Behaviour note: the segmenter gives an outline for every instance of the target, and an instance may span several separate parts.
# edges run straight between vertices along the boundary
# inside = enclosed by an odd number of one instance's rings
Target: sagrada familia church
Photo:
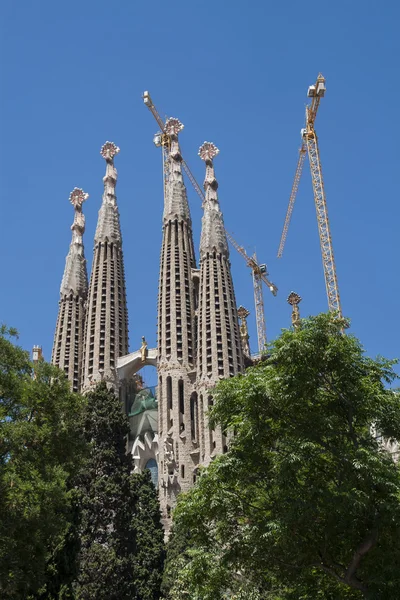
[[[88,195],[76,187],[69,197],[74,209],[71,241],[61,285],[59,307],[51,361],[65,372],[74,391],[86,393],[95,387],[98,382],[104,381],[118,393],[131,425],[129,444],[136,470],[150,468],[154,481],[158,486],[164,527],[169,528],[171,513],[179,493],[188,490],[195,482],[199,466],[208,464],[217,455],[227,450],[227,441],[220,428],[210,429],[207,413],[212,403],[212,389],[218,381],[241,372],[249,358],[248,336],[244,320],[240,329],[230,266],[228,245],[217,193],[218,188],[213,162],[218,150],[213,144],[205,142],[198,153],[205,164],[204,199],[199,260],[196,264],[190,212],[182,170],[182,160],[178,135],[183,126],[178,119],[167,119],[165,129],[170,139],[168,173],[164,193],[163,232],[159,277],[157,349],[149,349],[143,337],[142,347],[130,354],[128,346],[128,319],[121,230],[116,193],[117,171],[113,163],[120,149],[113,142],[106,142],[100,150],[106,165],[102,202],[98,216],[90,283],[88,279],[83,240],[85,222],[82,206]],[[157,367],[157,393],[141,388],[138,373],[145,364]]]

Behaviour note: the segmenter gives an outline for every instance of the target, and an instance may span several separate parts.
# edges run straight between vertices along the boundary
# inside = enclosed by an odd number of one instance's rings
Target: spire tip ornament
[[[89,195],[90,194],[86,193],[80,188],[75,187],[72,191],[69,196],[69,200],[72,205],[73,205],[75,209],[81,208],[83,203],[84,202],[88,199]]]
[[[295,330],[300,329],[301,325],[300,316],[299,306],[298,306],[302,299],[298,294],[292,291],[288,296],[287,301],[292,307],[292,324]]]
[[[104,145],[102,147],[100,153],[105,160],[112,160],[116,154],[117,155],[120,151],[120,149],[115,143],[108,141],[106,141]]]
[[[213,158],[219,154],[219,149],[211,142],[207,142],[205,141],[199,149],[198,155],[199,155],[201,159],[205,161],[209,160],[213,160]]]
[[[165,133],[169,135],[177,135],[183,130],[184,126],[177,118],[171,118],[173,117],[166,119],[165,128]]]

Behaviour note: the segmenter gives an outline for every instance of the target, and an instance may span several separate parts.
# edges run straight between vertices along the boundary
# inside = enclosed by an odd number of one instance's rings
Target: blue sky
[[[303,297],[302,316],[327,310],[327,303],[309,168],[306,162],[283,259],[275,258],[297,160],[307,89],[321,71],[326,78],[327,93],[321,104],[316,125],[319,141],[343,311],[352,321],[352,328],[370,355],[399,356],[399,215],[398,173],[399,165],[399,6],[395,1],[372,2],[342,1],[316,3],[221,0],[207,3],[194,1],[153,2],[86,0],[1,3],[1,169],[2,175],[0,261],[1,275],[0,320],[19,329],[21,345],[28,349],[39,343],[49,360],[58,307],[59,288],[70,241],[73,210],[67,199],[75,185],[91,194],[84,206],[86,221],[85,247],[89,270],[105,165],[98,151],[106,140],[114,141],[122,150],[115,163],[119,174],[117,192],[123,232],[129,315],[131,351],[139,347],[144,334],[152,347],[156,342],[156,306],[162,210],[161,155],[151,142],[157,127],[140,96],[147,89],[162,113],[179,118],[186,126],[181,135],[182,152],[200,184],[204,179],[204,165],[197,155],[198,147],[206,139],[221,148],[215,164],[225,225],[251,253],[256,248],[259,260],[268,264],[271,279],[280,288],[276,299],[265,288],[265,306],[268,338],[272,339],[290,323],[289,291],[295,290]],[[251,275],[242,258],[232,250],[231,259],[237,302],[252,310],[249,319],[252,349],[257,350]],[[188,183],[196,247],[199,241],[202,204]]]

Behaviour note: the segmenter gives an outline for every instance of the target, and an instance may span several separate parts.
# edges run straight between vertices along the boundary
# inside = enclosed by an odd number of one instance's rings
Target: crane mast
[[[301,130],[302,140],[294,181],[292,188],[277,257],[282,255],[301,175],[306,153],[308,153],[317,219],[328,304],[329,310],[336,313],[342,318],[341,305],[329,222],[327,205],[324,187],[317,135],[315,131],[315,123],[321,98],[325,96],[325,78],[319,73],[316,83],[308,88],[308,96],[312,101],[306,108],[306,127]]]
[[[258,263],[256,255],[250,256],[246,253],[245,249],[238,244],[231,234],[225,230],[226,235],[231,244],[242,256],[245,260],[247,264],[252,270],[256,317],[257,333],[259,352],[263,351],[267,342],[266,335],[265,315],[262,282],[267,286],[275,297],[279,289],[267,279],[268,274],[266,265]],[[169,162],[170,138],[165,129],[165,125],[150,96],[149,92],[145,91],[143,95],[144,103],[153,115],[161,131],[156,133],[153,140],[156,146],[162,148],[164,181],[164,198],[166,191],[166,184],[168,179],[169,169]],[[194,189],[203,202],[205,198],[204,192],[197,182],[185,160],[182,158],[181,163]]]
[[[319,153],[317,133],[313,130],[306,133],[307,148],[309,159],[317,218],[324,271],[326,290],[328,301],[328,307],[331,312],[337,312],[339,317],[342,317],[341,305],[331,238],[327,206],[324,189],[320,157]]]
[[[265,316],[264,305],[263,288],[261,274],[262,276],[260,269],[253,268],[252,273],[254,293],[254,298],[256,315],[257,333],[258,346],[260,354],[264,350],[265,350],[267,342],[266,331]],[[257,262],[255,253],[252,258]]]

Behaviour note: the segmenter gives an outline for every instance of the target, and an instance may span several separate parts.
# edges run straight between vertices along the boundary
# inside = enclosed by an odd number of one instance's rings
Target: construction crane
[[[315,129],[315,122],[321,98],[324,97],[326,89],[324,76],[319,74],[315,84],[310,86],[308,90],[308,97],[312,99],[310,104],[306,106],[306,120],[305,127],[301,130],[302,144],[299,151],[298,161],[279,247],[278,258],[282,256],[299,184],[306,154],[308,154],[316,209],[324,273],[329,310],[342,317],[340,298],[335,265],[327,208],[317,136]]]
[[[268,272],[265,264],[259,264],[257,260],[256,254],[249,256],[243,247],[239,245],[230,233],[225,230],[228,239],[233,246],[245,260],[247,265],[251,268],[252,272],[254,292],[258,345],[260,354],[265,349],[266,343],[266,331],[264,305],[262,282],[266,284],[275,297],[279,289],[267,279]],[[143,95],[144,104],[148,107],[158,124],[160,132],[156,133],[153,140],[156,146],[162,148],[164,181],[164,196],[166,191],[166,183],[168,179],[169,167],[170,136],[165,132],[165,125],[150,96],[149,92],[145,91]],[[196,192],[203,202],[206,199],[203,191],[197,182],[187,164],[182,158],[181,163]]]
[[[259,352],[262,352],[265,348],[267,342],[266,335],[266,330],[264,306],[263,289],[262,283],[264,282],[268,287],[274,296],[276,296],[278,290],[276,286],[267,279],[268,272],[266,264],[259,264],[255,252],[252,257],[247,254],[244,248],[239,245],[230,233],[225,230],[228,239],[232,245],[242,256],[252,271],[256,317],[257,331],[257,335]]]

